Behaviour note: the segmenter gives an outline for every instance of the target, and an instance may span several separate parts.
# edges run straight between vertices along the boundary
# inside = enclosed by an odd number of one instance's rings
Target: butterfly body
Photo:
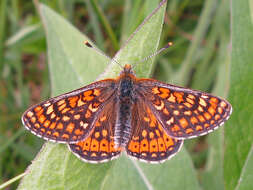
[[[107,79],[96,82],[79,89],[73,91],[48,100],[30,108],[23,114],[22,119],[24,126],[33,133],[38,136],[54,142],[67,143],[71,151],[81,159],[87,162],[95,163],[108,161],[117,158],[123,150],[130,156],[139,160],[151,163],[160,163],[172,157],[179,151],[183,144],[183,140],[207,134],[222,125],[229,117],[232,111],[231,105],[225,100],[207,93],[171,85],[152,79],[140,79],[136,77],[130,65],[125,65],[124,69],[116,79]]]
[[[118,91],[118,95],[116,99],[117,101],[116,103],[118,108],[117,113],[116,119],[115,132],[114,139],[116,147],[125,147],[127,144],[131,136],[132,127],[131,126],[131,121],[132,117],[131,115],[134,102],[133,83],[131,77],[123,77],[125,78],[120,78]]]

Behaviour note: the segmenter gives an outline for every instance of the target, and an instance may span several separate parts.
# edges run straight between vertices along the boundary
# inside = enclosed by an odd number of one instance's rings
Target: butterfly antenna
[[[106,57],[113,62],[114,62],[120,66],[122,68],[123,68],[119,63],[118,61],[113,58],[110,57],[103,52],[99,49],[91,45],[88,41],[84,41],[84,44],[88,47],[93,49],[100,54]]]
[[[133,68],[138,64],[146,61],[155,56],[159,54],[165,50],[173,45],[173,43],[172,42],[168,42],[165,46],[154,53],[144,58],[134,65]]]

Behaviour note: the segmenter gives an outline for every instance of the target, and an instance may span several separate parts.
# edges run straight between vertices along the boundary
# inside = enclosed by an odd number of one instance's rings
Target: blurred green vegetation
[[[23,112],[31,105],[37,103],[50,97],[50,83],[47,62],[47,45],[41,19],[32,1],[18,0],[1,0],[0,5],[0,131],[0,184],[25,171],[27,167],[40,149],[43,141],[24,129],[20,119]],[[219,74],[219,70],[224,67],[223,63],[229,64],[230,20],[229,0],[193,0],[168,0],[165,22],[160,43],[160,47],[172,40],[175,45],[157,57],[153,77],[160,80],[209,92],[213,92],[217,95],[227,97],[228,75]],[[98,47],[112,57],[141,22],[154,8],[140,0],[128,0],[124,1],[112,0],[50,0],[52,1],[43,0],[39,1],[56,11],[91,39]],[[206,181],[204,174],[208,163],[210,146],[212,146],[206,136],[197,139],[186,141],[185,145],[190,153],[195,167],[199,175],[199,180],[204,189],[213,189],[202,183]],[[220,183],[216,184],[219,189],[224,189],[222,176],[215,176],[214,181],[219,177]],[[9,189],[16,189],[18,182],[11,185]],[[214,148],[222,149],[219,145]],[[154,1],[155,5],[160,1]]]

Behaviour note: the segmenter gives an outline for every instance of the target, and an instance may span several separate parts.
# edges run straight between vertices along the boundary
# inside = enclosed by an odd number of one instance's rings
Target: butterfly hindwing
[[[84,140],[74,144],[69,144],[69,149],[78,157],[82,160],[86,162],[96,163],[108,161],[118,157],[121,153],[121,149],[119,148],[115,148],[114,139],[115,118],[116,112],[115,104],[113,99],[112,98],[104,108],[102,112],[98,115],[94,128],[91,133],[89,137]]]
[[[188,89],[167,84],[155,80],[149,79],[141,79],[139,85],[142,93],[145,92],[146,101],[157,118],[161,123],[163,127],[170,136],[175,138],[182,139],[192,138],[197,136],[204,135],[216,129],[224,123],[229,117],[232,111],[231,105],[225,100],[221,98],[205,93],[195,90]]]
[[[23,114],[22,119],[24,126],[29,130],[36,135],[48,140],[65,143],[77,142],[86,138],[90,133],[94,124],[94,121],[99,112],[102,110],[104,105],[114,92],[113,84],[115,80],[104,80],[87,86],[69,93],[64,94],[41,103],[30,108]]]
[[[182,140],[172,138],[165,132],[160,123],[147,105],[139,98],[133,109],[132,114],[132,125],[133,126],[132,136],[126,148],[126,151],[129,156],[136,158],[139,160],[151,163],[160,163],[170,158],[178,152],[183,144]]]

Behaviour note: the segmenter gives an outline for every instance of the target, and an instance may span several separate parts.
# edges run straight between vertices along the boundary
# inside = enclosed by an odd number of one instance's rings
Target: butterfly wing
[[[140,97],[136,101],[132,111],[132,125],[133,126],[132,136],[126,148],[126,151],[129,156],[136,158],[141,161],[152,163],[160,163],[170,158],[174,155],[179,151],[183,144],[182,140],[175,139],[169,136],[164,130],[162,126],[150,109],[144,102]]]
[[[95,163],[99,163],[108,161],[116,158],[120,155],[121,151],[120,147],[116,149],[114,146],[114,131],[116,119],[116,107],[115,109],[116,104],[113,99],[111,99],[100,114],[99,114],[95,123],[95,126],[91,133],[91,135],[86,139],[77,143],[68,145],[70,150],[78,157],[82,160],[86,162]]]
[[[230,104],[225,100],[207,93],[175,86],[160,82],[155,80],[149,79],[140,79],[138,85],[138,93],[142,96],[146,98],[145,101],[149,106],[152,111],[164,128],[169,136],[179,139],[193,138],[197,136],[204,135],[216,129],[224,123],[228,119],[232,112],[232,108]]]
[[[41,103],[30,108],[23,114],[22,119],[24,126],[34,134],[47,140],[64,143],[72,143],[77,142],[84,139],[89,135],[93,128],[96,116],[102,111],[108,99],[112,97],[114,93],[115,80],[108,79],[108,80],[99,81],[74,91],[52,98],[47,101]]]

